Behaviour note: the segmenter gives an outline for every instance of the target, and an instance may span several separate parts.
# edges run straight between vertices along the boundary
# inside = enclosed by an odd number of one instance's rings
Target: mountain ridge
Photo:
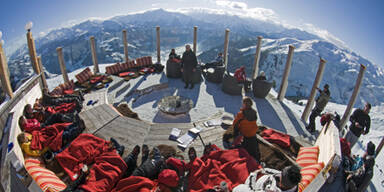
[[[347,103],[354,85],[352,79],[356,79],[358,70],[360,64],[365,64],[367,69],[357,106],[367,101],[377,104],[384,102],[383,95],[384,73],[382,69],[361,56],[350,50],[329,42],[318,36],[302,30],[293,28],[288,28],[276,24],[244,18],[234,15],[221,15],[210,13],[196,13],[192,11],[187,14],[179,12],[171,12],[161,9],[157,9],[139,13],[117,16],[102,20],[90,19],[72,26],[53,30],[36,40],[37,52],[42,55],[43,64],[48,74],[53,73],[60,73],[56,51],[57,46],[63,47],[65,61],[69,72],[92,64],[89,41],[89,36],[95,36],[97,43],[97,51],[99,63],[110,63],[122,61],[124,57],[121,36],[121,29],[128,29],[129,52],[130,58],[134,58],[146,55],[155,56],[156,41],[155,26],[161,26],[161,34],[162,54],[166,55],[165,50],[192,42],[192,26],[198,26],[198,49],[201,53],[199,57],[203,62],[210,62],[223,47],[224,35],[224,28],[230,28],[229,68],[231,72],[240,65],[246,65],[250,72],[252,68],[257,35],[263,36],[262,55],[260,62],[260,69],[265,71],[278,89],[285,62],[288,44],[292,44],[296,47],[294,55],[293,66],[289,80],[287,96],[305,97],[309,95],[309,91],[312,85],[314,73],[316,73],[319,57],[322,57],[328,61],[323,81],[331,84],[332,100],[339,103]],[[10,56],[9,62],[14,84],[18,81],[32,73],[26,45]]]

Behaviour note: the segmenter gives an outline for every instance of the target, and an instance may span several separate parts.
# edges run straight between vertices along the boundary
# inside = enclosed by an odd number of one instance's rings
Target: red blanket
[[[157,180],[153,181],[147,178],[138,176],[130,176],[130,177],[120,180],[112,191],[113,192],[152,192],[156,191],[167,192],[172,192],[169,188],[162,184],[156,181]]]
[[[201,159],[197,158],[189,164],[190,171],[188,180],[189,188],[190,192],[202,192],[211,189],[215,186],[220,184],[223,180],[226,182],[230,190],[231,190],[236,186],[245,182],[250,173],[262,167],[243,149],[234,149],[232,150],[228,150],[214,151],[209,154]]]
[[[112,191],[113,192],[151,192],[151,191],[157,184],[156,182],[144,177],[136,176],[130,176],[130,177],[120,180],[116,186]]]
[[[262,137],[266,140],[272,143],[274,143],[284,148],[286,148],[290,147],[290,136],[286,134],[278,132],[272,129],[265,129],[261,134]]]
[[[47,109],[46,109],[49,113],[53,114],[58,113],[63,113],[61,114],[69,113],[74,111],[76,107],[76,102],[71,102],[73,103],[63,103],[57,106],[53,107],[47,107]]]
[[[32,134],[31,149],[36,150],[41,150],[46,147],[49,147],[51,150],[56,151],[60,150],[62,146],[62,138],[63,130],[67,127],[73,123],[55,123],[57,124],[50,125],[45,127],[40,130],[36,131],[33,131]]]
[[[24,131],[30,133],[32,133],[34,131],[39,131],[41,127],[40,128],[40,124],[38,120],[36,119],[26,119],[26,123],[24,125]]]
[[[115,184],[119,181],[122,175],[127,170],[127,166],[122,158],[117,154],[116,150],[109,147],[109,141],[106,141],[91,134],[80,134],[70,145],[70,146],[56,156],[56,158],[59,163],[72,180],[76,180],[80,173],[80,171],[84,164],[91,165],[90,172],[85,183],[78,187],[86,191],[99,192],[110,191]]]

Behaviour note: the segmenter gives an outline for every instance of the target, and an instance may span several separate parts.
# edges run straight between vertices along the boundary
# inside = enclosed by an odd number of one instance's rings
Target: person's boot
[[[187,83],[186,82],[184,87],[185,89],[188,88],[189,84]]]
[[[149,155],[149,149],[147,145],[145,143],[142,147],[142,157],[141,164],[142,164],[148,159]]]
[[[119,144],[115,139],[111,137],[110,139],[111,143],[113,143],[114,146],[119,155],[122,156],[124,152],[125,148],[124,146]]]
[[[194,87],[194,84],[192,82],[190,88],[191,89],[195,88]]]

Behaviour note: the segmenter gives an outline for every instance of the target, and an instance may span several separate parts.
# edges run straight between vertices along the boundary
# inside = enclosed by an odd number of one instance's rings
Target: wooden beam
[[[312,87],[308,101],[301,117],[302,121],[306,121],[313,106],[317,88],[318,88],[322,79],[323,73],[325,68],[326,60],[320,58],[320,62],[318,70],[316,75],[315,80]]]
[[[254,64],[253,68],[252,79],[255,79],[258,75],[259,66],[260,54],[261,48],[262,36],[257,36],[258,40],[255,56]]]
[[[288,84],[288,79],[291,67],[293,56],[294,51],[295,47],[291,45],[289,45],[289,50],[286,63],[285,69],[282,80],[278,96],[278,100],[283,101],[283,100],[285,96]]]
[[[128,55],[128,47],[127,34],[127,30],[124,29],[122,32],[123,34],[123,39],[124,49],[125,61],[127,64],[129,60]]]
[[[366,68],[362,63],[360,66],[360,69],[357,80],[356,81],[354,89],[348,104],[343,116],[340,122],[340,128],[343,128],[346,124],[356,100],[357,97],[363,80],[364,73],[366,69]]]
[[[12,99],[14,96],[13,91],[11,85],[10,79],[8,66],[5,53],[4,52],[1,41],[0,43],[0,78],[3,91],[9,95]]]
[[[27,37],[27,42],[29,50],[29,52],[31,63],[35,73],[37,74],[41,74],[40,73],[38,65],[36,49],[33,37],[31,31],[28,31],[26,35]]]
[[[57,50],[58,58],[59,63],[62,74],[64,81],[65,82],[69,82],[68,74],[67,73],[65,64],[63,55],[62,51],[62,47],[59,47],[55,50]]]
[[[42,63],[41,56],[38,56],[37,61],[38,59],[39,69],[41,73],[41,74],[42,86],[43,84],[42,89],[47,89],[48,87],[45,74],[44,71],[44,69]]]
[[[95,37],[93,36],[90,37],[90,42],[92,57],[94,67],[94,71],[95,75],[97,73],[99,73],[98,61],[97,59],[96,48]]]
[[[197,48],[197,26],[194,26],[194,31],[193,46],[193,51],[195,54],[196,56]]]
[[[157,50],[157,63],[160,63],[161,59],[160,52],[160,26],[157,26],[156,29],[156,34]]]
[[[382,137],[382,139],[379,145],[377,146],[375,156],[376,154],[376,158],[377,157],[384,145],[384,137]]]
[[[226,68],[227,68],[228,60],[228,55],[229,39],[229,34],[230,30],[228,29],[225,30],[225,34],[224,49],[224,63]]]

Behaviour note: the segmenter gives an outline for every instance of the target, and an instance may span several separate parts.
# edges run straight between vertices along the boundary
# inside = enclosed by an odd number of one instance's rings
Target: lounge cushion
[[[120,63],[116,63],[116,64],[109,66],[106,67],[106,73],[112,75],[118,74],[118,73],[122,71],[122,67],[121,67]]]
[[[320,172],[324,167],[324,163],[322,161],[321,163],[317,163],[306,167],[302,168],[300,172],[302,176],[302,178],[299,184],[299,190],[297,191],[301,192],[307,187]]]
[[[319,147],[317,146],[313,146],[315,147],[301,147],[299,150],[298,155],[296,159],[296,161],[301,167],[305,167],[311,165],[316,164],[318,160],[319,151]]]
[[[87,68],[83,70],[83,71],[76,75],[75,76],[79,83],[81,84],[89,80],[93,75],[89,67],[87,67]]]
[[[29,157],[25,159],[25,167],[28,172],[42,190],[42,191],[47,192],[58,192],[63,190],[66,188],[66,184],[57,177],[53,172],[49,170],[44,167],[44,163],[38,158]]]

